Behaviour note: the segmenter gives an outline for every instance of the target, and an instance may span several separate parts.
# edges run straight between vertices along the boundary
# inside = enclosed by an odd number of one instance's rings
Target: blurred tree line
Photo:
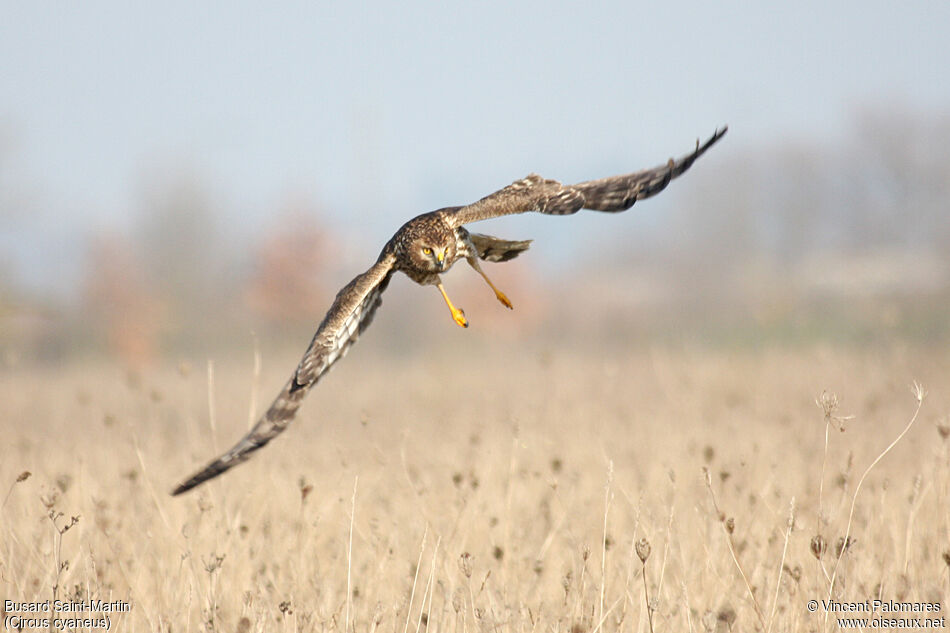
[[[755,331],[800,340],[815,336],[860,340],[879,335],[931,340],[950,338],[950,170],[950,114],[912,115],[903,110],[876,109],[858,112],[844,140],[826,144],[763,141],[759,147],[745,150],[696,173],[669,220],[637,239],[635,248],[616,247],[611,251],[626,253],[620,270],[599,269],[605,286],[638,290],[613,295],[616,319],[655,333],[653,326],[694,328],[701,336],[731,328],[731,337]]]
[[[639,223],[625,224],[609,263],[590,258],[588,271],[553,287],[535,287],[514,269],[501,273],[533,295],[526,306],[557,306],[557,311],[526,311],[517,322],[569,327],[595,319],[651,333],[662,327],[689,327],[719,319],[739,327],[779,327],[803,319],[817,319],[814,328],[872,314],[869,327],[894,328],[907,313],[924,324],[905,333],[926,338],[947,337],[946,310],[950,293],[950,149],[950,116],[878,109],[858,113],[847,140],[826,145],[768,141],[695,171],[672,216],[646,233]],[[56,354],[107,349],[131,364],[144,364],[164,353],[188,350],[199,353],[247,340],[247,332],[298,345],[323,316],[341,282],[358,271],[337,266],[344,250],[340,235],[324,223],[319,205],[305,197],[275,205],[271,226],[248,242],[231,231],[220,204],[194,173],[152,174],[141,188],[132,231],[99,232],[88,237],[80,305],[51,311],[40,299],[23,293],[0,265],[0,343],[6,350],[54,349]],[[16,207],[2,187],[4,174],[0,160],[0,216],[7,219]],[[635,247],[625,246],[636,233]]]
[[[229,344],[237,332],[255,331],[262,335],[310,329],[333,297],[327,290],[327,276],[333,271],[334,241],[319,222],[320,210],[302,199],[277,206],[272,225],[245,250],[244,241],[236,238],[208,192],[188,173],[169,179],[148,184],[137,231],[124,239],[114,235],[90,239],[80,329],[89,331],[97,341],[133,364],[148,363],[161,350],[191,349],[200,353]]]

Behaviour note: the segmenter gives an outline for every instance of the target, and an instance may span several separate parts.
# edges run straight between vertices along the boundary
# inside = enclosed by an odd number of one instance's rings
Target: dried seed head
[[[73,476],[67,473],[62,473],[56,477],[56,486],[60,492],[64,492],[68,491],[73,484]]]
[[[734,533],[735,527],[735,520],[733,517],[729,517],[725,522],[725,526],[727,531],[730,535]]]
[[[651,546],[649,542],[646,538],[641,538],[636,542],[635,547],[636,552],[642,563],[646,564],[645,563],[649,557],[651,553]]]
[[[819,534],[813,537],[810,544],[811,550],[816,559],[821,560],[827,549],[827,544],[824,538]]]
[[[591,554],[591,549],[589,545],[585,544],[582,551],[582,558],[585,563],[589,558]]]
[[[473,571],[472,555],[467,552],[463,552],[458,559],[458,567],[466,578],[471,578]]]
[[[797,565],[793,568],[789,567],[787,564],[783,566],[783,571],[789,576],[796,582],[800,582],[802,574],[802,569],[800,565]]]
[[[816,399],[816,403],[823,411],[826,418],[831,418],[837,410],[839,406],[838,396],[835,393],[824,390]]]
[[[313,485],[307,482],[305,478],[301,476],[298,481],[298,485],[301,497],[301,503],[305,503],[307,498],[313,489]]]
[[[499,546],[495,546],[493,550],[493,556],[496,560],[501,561],[504,556],[504,549]]]
[[[948,414],[943,416],[934,423],[939,436],[943,440],[950,438],[950,414]]]
[[[569,570],[562,579],[562,586],[565,591],[565,599],[570,592],[573,580],[573,575],[571,570]]]
[[[922,487],[923,481],[922,477],[919,473],[914,477],[912,491],[908,499],[911,504],[919,497]]]
[[[455,612],[457,614],[461,612],[465,605],[465,596],[461,586],[454,591],[452,599],[452,605]]]
[[[823,391],[816,400],[816,404],[823,410],[826,424],[833,424],[841,433],[845,431],[844,423],[849,420],[853,419],[854,416],[841,416],[837,414],[839,403],[837,395],[831,392]]]
[[[51,490],[48,495],[41,495],[40,499],[43,504],[47,509],[51,511],[56,504],[59,498],[59,494],[56,490]]]
[[[725,605],[718,611],[717,616],[718,621],[726,624],[730,628],[736,619],[737,615],[734,609],[729,605]]]
[[[208,560],[204,561],[204,566],[207,573],[212,574],[220,569],[224,559],[225,555],[218,555],[212,552]]]
[[[850,536],[846,539],[840,536],[836,544],[835,551],[836,557],[839,558],[845,553],[849,551],[850,547],[854,545],[858,541]]]
[[[942,555],[944,561],[947,566],[950,567],[950,550],[945,550]]]
[[[715,456],[715,452],[714,448],[710,445],[706,445],[703,450],[703,455],[704,461],[708,464],[713,460]]]
[[[29,471],[22,471],[24,472],[20,473],[16,479],[16,483],[18,483],[22,482],[26,480],[30,477],[32,473]]]

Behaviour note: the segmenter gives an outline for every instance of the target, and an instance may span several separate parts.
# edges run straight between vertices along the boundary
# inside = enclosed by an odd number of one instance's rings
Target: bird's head
[[[413,262],[421,269],[436,273],[448,269],[455,260],[456,250],[456,242],[453,235],[423,235],[413,241],[409,250],[409,254]]]

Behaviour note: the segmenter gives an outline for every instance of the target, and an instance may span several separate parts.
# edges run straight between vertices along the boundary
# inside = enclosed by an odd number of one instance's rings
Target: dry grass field
[[[209,407],[209,373],[203,364],[163,367],[133,375],[105,361],[46,368],[12,367],[0,372],[0,495],[0,590],[5,600],[100,599],[129,601],[130,611],[111,614],[112,631],[567,631],[836,631],[835,616],[807,610],[807,600],[938,602],[950,601],[950,351],[902,347],[856,350],[819,347],[757,351],[604,347],[587,350],[483,344],[470,347],[468,368],[453,367],[435,350],[382,358],[362,344],[310,394],[295,425],[251,461],[181,498],[168,496],[174,483],[236,440],[247,429],[249,405],[262,410],[296,362],[296,356],[267,358],[257,379],[249,358],[218,357],[213,366],[213,407]],[[863,473],[914,419],[905,435],[867,474]],[[911,386],[915,379],[929,392],[920,404]]]

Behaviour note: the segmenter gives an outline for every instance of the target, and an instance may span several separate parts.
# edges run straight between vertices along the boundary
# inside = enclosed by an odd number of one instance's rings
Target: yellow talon
[[[509,309],[513,309],[513,305],[507,297],[502,291],[495,289],[496,298],[506,307]]]
[[[468,323],[464,316],[464,313],[461,309],[457,308],[453,305],[441,283],[440,282],[437,286],[450,310],[454,321],[460,326],[466,328],[468,327]]]

